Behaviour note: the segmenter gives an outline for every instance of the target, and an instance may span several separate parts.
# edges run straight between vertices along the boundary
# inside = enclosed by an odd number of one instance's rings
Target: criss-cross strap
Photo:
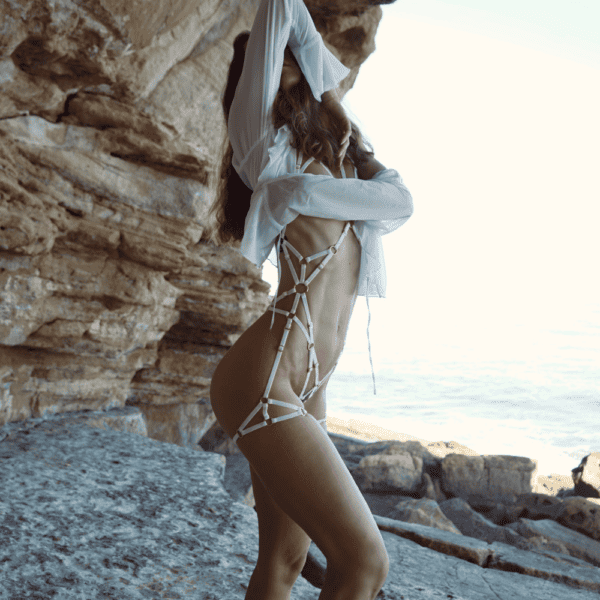
[[[334,366],[323,378],[319,379],[319,364],[315,349],[314,327],[307,298],[310,285],[328,263],[337,253],[349,230],[354,227],[353,222],[347,222],[337,242],[326,249],[305,258],[285,237],[285,227],[281,232],[279,237],[278,272],[282,252],[292,274],[294,285],[291,289],[275,296],[267,310],[272,311],[274,317],[276,312],[286,317],[286,323],[264,394],[258,404],[239,427],[233,441],[237,442],[240,437],[258,429],[296,416],[307,415],[306,410],[302,407],[270,398],[269,396],[290,331],[295,322],[307,340],[308,361],[306,378],[299,398],[303,403],[317,391],[337,366],[337,361]],[[273,404],[290,408],[295,412],[276,418],[270,418],[267,407]],[[276,307],[277,303],[293,294],[294,298],[292,308],[288,311]],[[246,426],[262,408],[263,422],[246,429]],[[296,315],[300,301],[302,303],[307,321],[306,327]],[[307,277],[306,273],[308,263],[321,259],[312,273]],[[297,272],[291,258],[290,252],[300,261],[300,273]],[[306,389],[313,370],[315,374],[315,383],[310,390]],[[327,422],[323,418],[319,423]]]

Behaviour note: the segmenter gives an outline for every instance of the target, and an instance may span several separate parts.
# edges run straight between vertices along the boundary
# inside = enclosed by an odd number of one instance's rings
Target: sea
[[[376,333],[371,325],[371,341],[376,388],[375,393],[367,349],[366,314],[360,316],[360,328],[354,323],[343,354],[327,386],[327,415],[345,419],[352,419],[429,441],[455,441],[481,454],[524,456],[537,461],[539,475],[569,475],[583,457],[592,452],[600,452],[600,301],[561,315],[550,327],[543,323],[527,322],[501,323],[496,331],[486,328],[485,336],[473,336],[472,332],[444,337],[418,345],[410,334],[404,335],[393,330]],[[510,341],[502,346],[500,339]],[[426,350],[434,346],[435,353]]]
[[[443,238],[441,242],[422,225],[419,236],[407,229],[406,235],[391,239],[385,249],[390,274],[386,298],[369,298],[369,309],[364,297],[358,296],[347,331],[344,350],[326,388],[327,416],[369,424],[431,442],[457,442],[480,454],[526,456],[537,462],[537,475],[569,475],[585,455],[600,451],[600,280],[593,275],[597,236],[589,238],[589,254],[583,254],[573,241],[569,244],[543,243],[545,259],[532,266],[527,254],[515,241],[502,247],[502,260],[493,268],[471,262],[477,253],[457,254],[457,242]],[[277,269],[266,260],[262,274],[275,290],[278,278]],[[427,245],[420,239],[429,234],[428,243],[446,249],[443,255],[436,251],[427,259]],[[493,260],[494,245],[479,250],[485,260]],[[374,388],[368,349],[370,344],[375,380]],[[464,265],[453,269],[454,262]],[[575,254],[567,254],[573,245]]]

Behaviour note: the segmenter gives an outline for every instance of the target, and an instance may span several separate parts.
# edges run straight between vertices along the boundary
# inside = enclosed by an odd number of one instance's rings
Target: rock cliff
[[[151,438],[193,448],[215,421],[209,402],[209,383],[216,364],[241,333],[267,308],[269,287],[259,270],[230,247],[216,247],[209,240],[206,213],[212,202],[226,129],[220,104],[236,34],[252,27],[259,1],[188,0],[74,1],[29,0],[1,5],[0,66],[0,424],[69,411],[111,409],[133,404],[141,409]],[[352,71],[341,86],[344,93],[353,85],[361,63],[375,50],[374,38],[382,12],[375,1],[306,3],[327,45]]]

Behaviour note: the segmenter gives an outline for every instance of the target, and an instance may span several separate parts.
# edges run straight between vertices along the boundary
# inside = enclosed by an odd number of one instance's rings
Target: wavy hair
[[[290,144],[294,149],[298,149],[306,156],[311,156],[327,166],[333,171],[336,163],[335,157],[339,154],[342,132],[337,120],[328,110],[326,105],[317,101],[313,95],[311,89],[294,56],[290,53],[301,74],[300,81],[286,92],[280,88],[274,102],[272,119],[275,130],[287,123],[293,135]],[[250,31],[243,31],[234,40],[234,56],[230,65],[222,103],[225,120],[225,138],[221,151],[223,155],[216,187],[216,198],[208,213],[209,217],[214,215],[216,219],[216,226],[209,234],[210,240],[219,245],[229,245],[243,239],[245,221],[253,191],[245,185],[232,164],[233,150],[227,131],[230,109],[243,68],[245,53],[244,46],[250,35]],[[357,125],[350,119],[352,130],[346,155],[357,168],[375,154],[360,147],[359,144],[365,147],[365,141]],[[326,117],[332,125],[327,128]],[[373,149],[372,145],[367,141],[366,143]]]

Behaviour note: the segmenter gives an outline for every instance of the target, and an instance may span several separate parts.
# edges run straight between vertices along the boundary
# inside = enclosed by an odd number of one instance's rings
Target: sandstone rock
[[[519,495],[514,506],[520,508],[519,518],[525,518],[534,520],[551,519],[557,520],[562,511],[562,507],[564,503],[559,499],[555,497],[543,494],[530,493]]]
[[[531,474],[535,467],[535,463],[530,459],[525,457],[505,456],[468,456],[453,454],[449,454],[442,461],[442,490],[448,495],[468,500],[472,496],[479,496],[487,498],[514,500],[516,495],[529,492],[531,488]]]
[[[399,501],[406,505],[426,497],[446,507],[460,507],[459,511],[444,513],[452,520],[452,514],[457,520],[452,522],[462,531],[460,524],[468,520],[467,535],[490,542],[499,541],[525,550],[557,553],[564,552],[569,553],[560,540],[548,539],[536,534],[538,539],[524,539],[505,527],[522,519],[552,519],[573,530],[594,537],[596,530],[595,513],[589,512],[595,510],[595,503],[588,501],[584,508],[588,513],[585,519],[574,510],[572,518],[567,518],[568,510],[562,498],[536,493],[513,494],[504,496],[505,502],[499,502],[497,494],[490,498],[481,494],[486,489],[479,486],[477,494],[468,493],[468,502],[444,503],[446,496],[440,489],[444,480],[439,458],[430,456],[421,444],[398,442],[382,442],[370,443],[362,441],[351,442],[351,438],[329,433],[330,437],[340,452],[343,459],[361,490],[373,514],[388,518]],[[425,459],[421,484],[414,488],[409,486],[397,487],[385,482],[386,473],[381,467],[378,457],[387,449],[385,456],[403,455],[407,452],[414,452],[417,458]],[[365,485],[366,475],[357,468],[364,457],[374,457],[374,473],[382,477],[376,484],[370,483],[369,488]],[[408,520],[429,524],[426,518],[416,510]],[[503,457],[482,457],[492,464],[507,465]],[[466,475],[462,482],[462,488],[476,490]],[[426,467],[432,473],[439,473],[436,478],[425,472]],[[510,458],[518,458],[517,468],[525,462],[517,456]],[[395,520],[402,520],[398,512]],[[398,475],[394,473],[393,478],[398,480]],[[532,463],[525,463],[529,469]],[[586,523],[582,528],[580,521]]]
[[[431,442],[426,444],[427,450],[432,454],[440,458],[443,458],[449,454],[459,454],[467,456],[478,456],[477,452],[455,441],[445,442],[440,441],[436,442]]]
[[[416,490],[421,481],[423,463],[419,457],[413,457],[407,451],[400,454],[387,455],[381,454],[367,456],[362,459],[357,467],[353,469],[352,474],[361,490],[365,491],[410,493]]]
[[[417,500],[409,498],[405,498],[398,503],[385,517],[409,523],[418,523],[443,530],[452,532],[460,535],[461,531],[456,527],[450,519],[446,517],[435,500],[425,499],[426,498]]]
[[[497,525],[504,526],[516,522],[519,518],[540,519],[550,518],[555,519],[561,514],[563,503],[559,498],[542,494],[531,493],[527,494],[519,494],[513,503],[502,503],[493,499],[477,498],[472,497],[470,500],[471,507],[478,512]]]
[[[338,451],[345,460],[350,460],[355,459],[357,465],[361,459],[365,454],[365,449],[371,445],[369,442],[338,433],[332,433],[328,431],[330,439],[331,439]],[[329,430],[329,423],[330,417],[327,417],[328,430]],[[334,422],[338,419],[333,418]]]
[[[590,593],[597,594],[600,589],[600,572],[585,562],[571,557],[559,560],[536,553],[524,551],[499,542],[488,544],[470,537],[449,532],[419,524],[401,522],[375,515],[375,519],[384,537],[391,565],[396,556],[400,557],[402,568],[394,582],[403,583],[403,574],[417,572],[418,560],[413,567],[412,560],[415,556],[422,556],[418,570],[423,578],[423,564],[427,565],[427,582],[436,581],[436,588],[442,592],[458,593],[460,598],[483,598],[496,597],[507,600],[511,598],[542,597],[543,592],[556,599],[576,597],[578,593]],[[438,562],[429,553],[420,554],[418,547],[461,559],[463,564]],[[452,573],[446,573],[446,583],[436,577],[452,564],[456,565]],[[485,584],[484,591],[471,589],[476,580],[483,580]],[[398,542],[398,537],[415,543],[408,546]],[[453,589],[452,585],[457,579],[466,584]],[[531,584],[533,578],[540,582],[540,586]],[[557,582],[563,583],[563,588],[554,588]],[[420,591],[424,591],[425,581],[422,577],[422,583]],[[405,585],[411,585],[409,574]],[[404,587],[404,593],[413,588]],[[500,571],[504,576],[495,578]],[[394,533],[391,539],[386,533]],[[564,586],[573,587],[568,591]],[[431,556],[429,560],[424,556]]]
[[[574,494],[578,496],[596,498],[600,498],[600,452],[595,452],[584,457],[581,461],[579,466],[572,470],[572,475],[574,486]]]
[[[571,498],[565,498],[563,501],[563,509],[556,519],[558,523],[563,525],[590,537],[595,540],[600,540],[600,506],[584,498],[576,497]]]
[[[159,368],[176,364],[166,360],[169,353],[178,352],[198,367],[202,344],[214,367],[224,352],[214,342],[229,342],[236,325],[240,333],[266,304],[265,288],[253,266],[243,268],[239,260],[235,298],[245,289],[246,303],[224,329],[216,317],[213,331],[201,315],[214,312],[205,280],[214,280],[212,262],[191,247],[202,231],[189,217],[191,205],[185,208],[186,192],[198,183],[174,183],[170,192],[168,177],[162,174],[154,208],[149,194],[132,189],[136,181],[142,187],[141,168],[100,154],[96,165],[86,155],[83,133],[69,136],[65,125],[42,122],[36,117],[3,120],[0,129],[13,139],[13,151],[6,155],[0,178],[20,177],[36,186],[37,196],[21,189],[22,214],[51,215],[54,229],[49,227],[43,253],[24,238],[12,237],[3,244],[13,254],[0,256],[0,295],[4,309],[0,328],[2,363],[10,368],[3,377],[8,390],[0,407],[2,422],[50,412],[122,406],[127,402],[145,404],[180,404],[184,412],[186,403],[198,401],[198,396],[206,395],[212,370],[199,378],[196,373],[182,380],[182,374]],[[174,410],[174,424],[164,429],[166,414],[148,411],[160,421],[151,428],[151,435],[167,434],[166,440],[178,443],[187,436],[168,437],[179,427],[179,409]],[[203,421],[212,417],[210,411],[200,416],[197,439],[210,424]],[[195,288],[184,282],[184,276],[194,268]],[[79,184],[75,187],[59,174],[73,174]],[[225,300],[231,284],[225,281],[219,295]],[[133,236],[138,236],[142,254],[134,252]],[[179,335],[182,320],[186,322],[186,338]],[[111,162],[117,177],[105,176]],[[164,269],[170,270],[176,285],[166,279]],[[21,227],[14,219],[8,223],[14,232]],[[158,207],[172,197],[170,209]],[[185,248],[188,253],[185,268],[181,257]],[[190,326],[192,314],[201,325]],[[148,186],[148,173],[144,174],[143,188]],[[121,196],[121,203],[106,200]],[[173,385],[160,389],[167,381]]]
[[[0,397],[0,424],[67,411],[108,409],[133,404],[143,409],[150,437],[193,447],[215,420],[206,401],[211,375],[220,357],[267,307],[269,288],[258,269],[231,247],[215,247],[211,242],[207,208],[212,203],[226,129],[220,103],[236,34],[251,27],[260,1],[223,3],[201,0],[174,4],[165,0],[111,3],[100,10],[92,0],[66,0],[58,6],[46,0],[3,4],[0,8],[3,29],[0,35],[0,360],[3,393]],[[374,38],[383,12],[375,3],[362,1],[307,4],[327,45],[352,71],[340,87],[342,95],[352,87],[361,65],[375,49]]]
[[[420,497],[428,498],[434,500],[439,503],[444,501],[448,498],[441,488],[441,481],[439,477],[432,478],[426,471],[423,474],[421,487],[418,493]]]
[[[546,541],[544,550],[558,552],[578,558],[600,568],[600,543],[586,536],[549,519],[533,520],[522,518],[517,522],[509,525],[506,529],[510,529],[529,539],[543,537]],[[551,546],[556,543],[556,547]]]
[[[522,538],[513,531],[497,525],[487,519],[472,509],[467,502],[460,498],[454,498],[440,503],[439,508],[443,513],[455,526],[460,533],[471,537],[486,541],[490,543],[497,541],[507,544],[516,545]]]
[[[547,537],[536,531],[527,535],[521,534],[521,530],[512,524],[503,526],[494,523],[477,512],[462,499],[456,498],[442,503],[440,507],[444,513],[460,530],[464,534],[490,543],[497,542],[508,544],[520,549],[537,552],[554,557],[558,554],[565,554],[556,560],[566,561],[568,557],[572,555],[566,545],[554,537]],[[521,523],[524,519],[519,519],[516,524]]]
[[[364,444],[355,448],[353,452],[356,456],[389,455],[406,455],[407,451],[412,456],[422,460],[424,471],[435,477],[440,477],[440,459],[434,455],[421,443],[417,441],[407,441],[403,442],[390,440]]]
[[[534,471],[532,478],[532,492],[556,496],[564,494],[567,490],[572,489],[572,480],[571,476],[558,474],[540,475]]]

